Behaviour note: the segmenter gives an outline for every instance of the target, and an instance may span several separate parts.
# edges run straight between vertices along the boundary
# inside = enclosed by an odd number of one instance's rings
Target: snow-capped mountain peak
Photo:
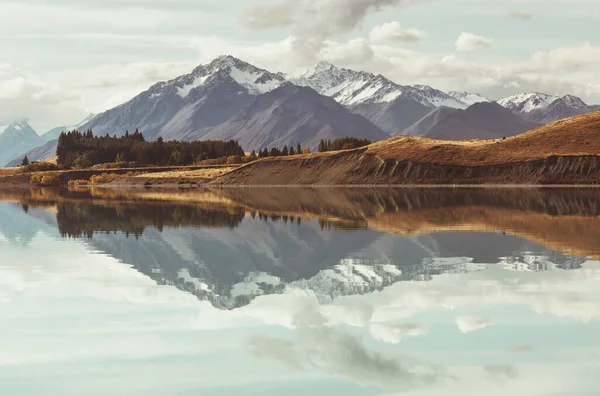
[[[25,136],[37,136],[37,134],[33,128],[25,121],[19,121],[6,125],[0,125],[0,134],[4,134],[6,135],[10,134],[16,136],[20,135]]]
[[[448,95],[464,103],[469,106],[478,103],[487,102],[492,101],[486,97],[476,93],[449,91]]]
[[[415,95],[420,98],[421,102],[426,105],[428,104],[432,107],[449,107],[459,109],[465,109],[469,106],[460,100],[455,98],[448,94],[442,91],[438,90],[426,85],[413,85],[412,88],[416,89]]]
[[[323,95],[329,96],[345,106],[354,106],[366,103],[389,103],[402,96],[412,99],[428,107],[434,107],[445,106],[457,108],[467,108],[467,105],[443,92],[424,85],[404,86],[396,83],[381,75],[339,68],[328,62],[321,62],[300,77],[291,81],[297,85],[310,87]]]
[[[575,96],[571,95],[566,95],[554,100],[556,101],[560,100],[561,101],[566,105],[575,108],[585,108],[589,106],[581,99]]]
[[[183,98],[187,98],[193,90],[216,83],[222,82],[237,83],[251,95],[260,95],[271,91],[279,87],[287,81],[284,75],[280,73],[272,73],[266,70],[254,66],[230,55],[226,55],[215,58],[211,63],[198,66],[190,74],[182,76],[172,81],[158,83],[147,92],[149,98],[159,98],[165,91],[175,87],[178,95]]]
[[[500,105],[513,111],[528,113],[532,111],[547,108],[554,100],[559,99],[555,96],[542,93],[521,93],[501,99],[497,101]]]

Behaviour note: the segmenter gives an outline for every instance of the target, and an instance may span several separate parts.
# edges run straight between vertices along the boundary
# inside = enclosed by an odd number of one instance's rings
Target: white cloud
[[[260,336],[250,337],[247,343],[249,351],[258,358],[274,360],[296,370],[305,370],[311,367],[318,368],[333,375],[343,376],[364,385],[374,385],[385,389],[406,390],[432,385],[450,377],[443,367],[409,357],[369,350],[360,339],[333,328],[318,328],[299,331],[297,340],[291,340]]]
[[[403,324],[397,325],[376,323],[369,326],[369,332],[374,339],[387,343],[394,344],[399,344],[404,337],[418,337],[427,334],[428,328],[425,326],[418,324]]]
[[[18,119],[59,119],[63,116],[77,110],[77,91],[62,89],[58,85],[49,83],[32,76],[21,70],[9,64],[0,64],[0,123],[8,123]]]
[[[489,319],[473,317],[469,316],[461,316],[455,319],[459,329],[463,333],[467,333],[477,331],[493,325],[493,323]]]
[[[385,23],[374,27],[370,34],[370,40],[374,43],[387,43],[410,42],[416,42],[421,41],[427,38],[427,33],[418,29],[410,28],[404,28],[399,22],[395,21],[393,22]]]
[[[457,50],[461,52],[469,52],[488,47],[492,45],[493,40],[485,37],[480,36],[466,32],[462,32],[458,38],[455,44]]]

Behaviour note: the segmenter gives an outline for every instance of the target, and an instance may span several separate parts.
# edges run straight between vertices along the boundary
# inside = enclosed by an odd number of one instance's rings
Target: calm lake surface
[[[0,190],[0,395],[327,395],[494,396],[498,395],[597,396],[600,390],[600,189],[286,189],[150,190]]]

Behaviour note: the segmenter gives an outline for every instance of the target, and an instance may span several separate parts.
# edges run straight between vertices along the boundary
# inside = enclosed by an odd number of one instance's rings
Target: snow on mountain
[[[470,106],[477,103],[486,102],[492,101],[486,97],[476,93],[449,91],[448,95]]]
[[[330,96],[343,105],[350,107],[366,103],[389,103],[402,96],[411,98],[424,105],[430,107],[444,106],[458,108],[467,108],[466,104],[443,92],[424,85],[404,86],[397,84],[381,75],[347,69],[339,68],[328,62],[320,62],[314,69],[310,70],[300,77],[291,81],[297,85],[310,87],[323,95]]]
[[[0,126],[0,166],[3,166],[16,157],[23,154],[33,148],[37,146],[42,142],[40,137],[32,127],[25,121],[20,121],[8,125]]]
[[[424,99],[434,107],[441,107],[441,106],[454,108],[459,109],[465,109],[469,106],[465,103],[449,95],[442,91],[438,90],[426,85],[415,85],[410,88],[416,89],[417,91],[416,95]]]
[[[37,134],[29,124],[25,121],[17,121],[19,122],[12,123],[8,125],[0,125],[0,134],[10,134],[14,135],[33,136],[37,136]]]
[[[198,67],[189,75],[174,80],[179,95],[183,98],[187,97],[191,91],[203,86],[212,79],[219,78],[229,78],[248,90],[251,95],[258,95],[270,92],[286,82],[285,77],[279,73],[272,73],[254,66],[231,56],[222,56],[217,58],[208,65]],[[153,95],[159,95],[157,92]]]
[[[499,100],[498,103],[512,111],[528,121],[545,124],[597,110],[597,106],[589,106],[581,99],[572,95],[566,95],[560,97],[546,94],[536,93],[520,94]]]
[[[558,97],[542,93],[520,93],[496,101],[502,106],[516,112],[527,113],[536,110],[547,108]]]
[[[295,85],[308,86],[323,95],[332,97],[336,101],[368,119],[384,131],[392,135],[399,134],[430,112],[434,108],[442,106],[460,109],[466,109],[468,105],[445,93],[428,86],[422,85],[406,86],[398,84],[381,75],[339,68],[327,62],[321,62],[313,69],[296,79],[291,80]]]
[[[149,139],[160,137],[177,140],[195,140],[200,139],[215,127],[225,122],[259,95],[272,91],[287,82],[283,74],[270,72],[256,67],[232,56],[221,56],[209,63],[195,68],[191,73],[172,80],[158,83],[126,103],[98,115],[90,122],[83,125],[83,129],[91,129],[98,133],[105,133],[121,135],[127,130],[139,129]]]

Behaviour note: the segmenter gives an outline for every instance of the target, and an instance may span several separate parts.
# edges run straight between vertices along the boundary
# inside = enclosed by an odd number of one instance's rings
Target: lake
[[[518,395],[571,396],[600,395],[600,190],[592,188],[570,189],[465,188],[345,189],[312,188],[234,189],[62,189],[0,190],[0,395],[330,395],[491,396]]]

